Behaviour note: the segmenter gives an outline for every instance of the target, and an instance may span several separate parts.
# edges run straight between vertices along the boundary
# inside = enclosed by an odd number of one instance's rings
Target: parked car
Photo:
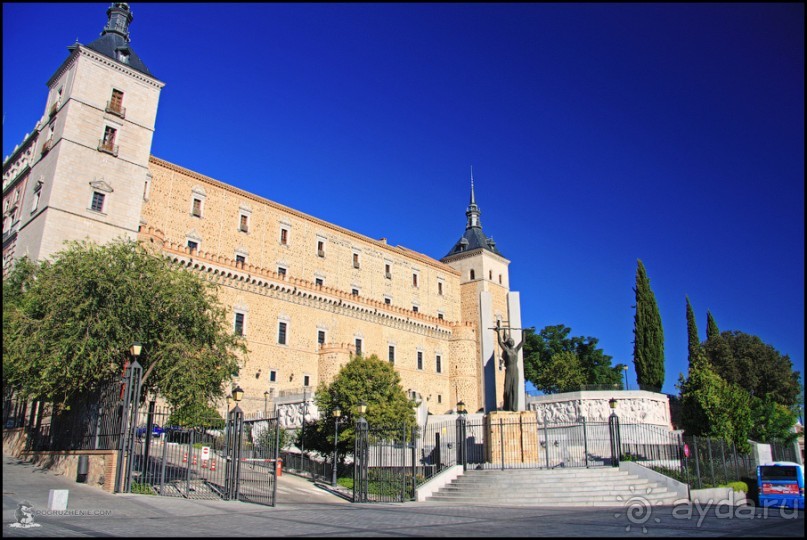
[[[153,424],[152,429],[152,437],[160,437],[163,432],[164,434],[164,429],[157,424]],[[145,436],[147,425],[142,425],[137,428],[136,433],[136,437],[141,438]]]

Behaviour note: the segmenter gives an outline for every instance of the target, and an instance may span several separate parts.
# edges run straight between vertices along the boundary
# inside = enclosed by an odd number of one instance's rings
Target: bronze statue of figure
[[[502,350],[502,357],[500,363],[500,368],[503,363],[505,368],[504,389],[504,397],[503,410],[508,411],[518,411],[518,354],[523,344],[523,340],[517,345],[507,330],[501,328],[501,322],[497,320],[495,330],[497,334],[498,342]],[[502,338],[502,330],[505,334]]]

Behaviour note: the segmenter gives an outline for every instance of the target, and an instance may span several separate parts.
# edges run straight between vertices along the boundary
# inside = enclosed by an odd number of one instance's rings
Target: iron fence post
[[[544,446],[545,450],[546,468],[548,469],[550,468],[549,459],[549,451],[548,430],[545,414],[543,418],[544,434]]]
[[[356,435],[354,449],[354,491],[353,498],[354,502],[367,502],[367,471],[368,465],[366,459],[368,439],[368,427],[367,422],[363,416],[358,418],[356,425]]]
[[[712,453],[711,438],[707,438],[707,444],[709,459],[709,465],[712,483],[713,488],[715,486],[716,482],[714,471],[714,462],[713,464],[714,459]]]
[[[500,428],[499,435],[500,449],[501,465],[501,469],[504,470],[504,438],[503,423],[503,419],[500,418],[499,421]]]
[[[619,439],[619,420],[616,414],[612,412],[609,418],[609,435],[611,446],[611,463],[612,467],[619,467],[621,441]]]
[[[695,458],[695,462],[696,474],[698,485],[698,489],[702,488],[699,460],[699,453],[697,441],[697,436],[693,436],[693,441]]]
[[[411,488],[412,486],[412,497],[414,500],[417,486],[417,480],[416,476],[417,472],[416,461],[416,448],[417,444],[418,430],[417,426],[413,426],[411,430],[411,451],[412,473]]]
[[[588,457],[587,435],[586,422],[586,417],[580,417],[581,423],[582,423],[584,443],[584,456],[585,464],[586,468],[589,468]]]

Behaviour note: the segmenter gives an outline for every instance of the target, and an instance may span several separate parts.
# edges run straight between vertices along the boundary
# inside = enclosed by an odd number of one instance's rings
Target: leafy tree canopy
[[[525,378],[534,384],[536,388],[546,393],[558,392],[560,387],[576,391],[582,384],[622,384],[621,366],[611,366],[611,356],[604,354],[603,350],[597,347],[598,339],[593,337],[569,337],[571,329],[561,324],[546,326],[538,333],[531,329],[526,329],[523,335],[524,343],[523,347]],[[558,364],[564,358],[574,363],[563,371],[563,380],[559,377]],[[553,361],[554,356],[561,353],[571,353],[572,356],[559,357]],[[569,387],[570,381],[579,381],[576,388]]]
[[[736,331],[725,331],[718,336],[708,339],[703,346],[706,355],[717,374],[730,383],[739,385],[751,395],[762,399],[768,396],[777,403],[789,408],[797,404],[797,397],[800,391],[799,372],[794,370],[789,356],[783,355],[771,346],[764,343],[759,337]]]
[[[400,376],[389,362],[382,361],[375,354],[368,356],[355,356],[341,368],[334,380],[328,385],[321,384],[314,397],[320,414],[320,419],[305,426],[305,448],[318,451],[327,456],[332,455],[334,448],[335,418],[332,414],[337,407],[341,410],[338,438],[338,453],[341,457],[352,451],[355,439],[355,422],[359,418],[358,407],[361,402],[366,402],[367,408],[364,417],[372,429],[383,428],[387,436],[398,439],[403,429],[410,430],[416,426],[415,404],[408,397],[400,383]]]
[[[191,273],[171,265],[167,259],[151,254],[134,241],[119,240],[102,246],[87,242],[72,242],[52,260],[36,264],[19,261],[3,284],[3,296],[13,300],[3,308],[3,383],[27,396],[49,401],[65,403],[78,394],[92,390],[114,375],[121,373],[132,341],[141,341],[144,346],[139,361],[143,367],[143,396],[150,390],[158,391],[174,408],[205,406],[223,395],[223,383],[238,371],[239,353],[247,352],[241,338],[235,336],[226,322],[226,310],[218,303],[214,286]]]
[[[681,413],[683,426],[687,434],[720,438],[733,443],[743,450],[749,449],[747,441],[753,424],[750,402],[747,392],[738,386],[725,381],[714,371],[706,358],[701,353],[690,366],[687,379],[679,379],[679,388],[681,392]]]
[[[584,370],[576,353],[569,351],[563,351],[553,355],[540,374],[536,386],[546,393],[566,392],[579,390],[586,380]]]

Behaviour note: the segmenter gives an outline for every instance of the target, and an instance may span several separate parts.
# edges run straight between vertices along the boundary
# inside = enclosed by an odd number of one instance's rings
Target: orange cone
[[[213,459],[211,461],[211,465],[210,469],[212,473],[213,472],[216,470],[216,461],[217,460]]]
[[[188,455],[186,451],[184,454],[183,461],[183,463],[187,463],[187,459]]]
[[[197,465],[197,456],[195,455],[193,456],[192,465],[195,466]]]
[[[203,460],[202,463],[201,467],[204,468],[208,468],[208,460]]]

